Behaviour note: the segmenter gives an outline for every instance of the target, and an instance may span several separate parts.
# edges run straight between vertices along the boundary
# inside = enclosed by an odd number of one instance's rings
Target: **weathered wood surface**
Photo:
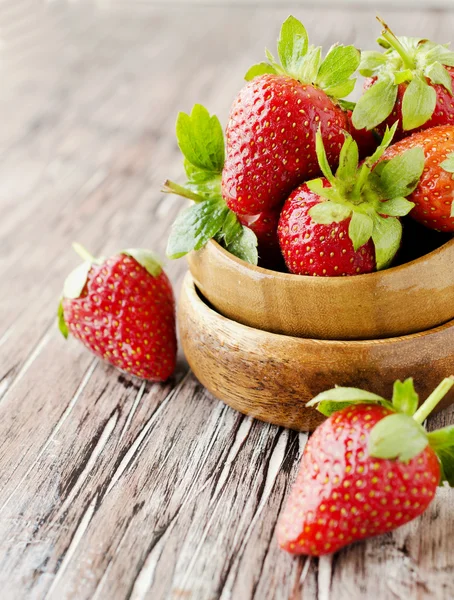
[[[244,70],[273,39],[289,8],[182,6],[165,2],[155,7],[139,2],[41,2],[18,0],[0,4],[0,71],[1,75],[0,182],[0,318],[0,597],[4,600],[41,599],[188,599],[195,600],[302,599],[339,600],[361,598],[453,599],[454,538],[453,494],[442,489],[428,514],[392,535],[376,539],[322,560],[293,559],[276,549],[274,526],[307,436],[245,418],[214,399],[195,381],[182,357],[174,379],[164,385],[141,384],[98,362],[73,340],[65,344],[54,326],[54,310],[64,276],[77,261],[69,247],[76,238],[95,252],[109,252],[125,246],[145,244],[163,253],[168,226],[181,203],[159,193],[160,182],[167,176],[178,177],[182,167],[172,131],[176,112],[200,101],[225,119],[232,96],[241,84]],[[298,10],[318,43],[328,44],[341,38],[365,45],[376,33],[372,11]],[[454,13],[392,12],[393,23],[409,34],[423,33],[445,41],[453,37]],[[181,261],[167,266],[177,289],[187,266]],[[454,420],[453,410],[433,421]]]

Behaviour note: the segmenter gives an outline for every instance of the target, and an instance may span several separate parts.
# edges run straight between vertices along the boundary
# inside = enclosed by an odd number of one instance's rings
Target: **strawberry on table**
[[[402,232],[401,217],[409,213],[415,204],[405,199],[416,187],[424,167],[424,153],[420,147],[412,148],[389,160],[383,160],[377,167],[373,168],[391,142],[396,126],[386,131],[383,141],[372,156],[359,165],[357,144],[348,133],[341,153],[339,167],[334,176],[328,163],[321,134],[317,133],[317,155],[324,178],[310,181],[297,188],[286,201],[282,210],[278,227],[278,236],[283,257],[290,272],[303,275],[322,276],[356,275],[386,268],[391,264],[401,244]]]
[[[351,77],[359,65],[360,53],[354,46],[333,45],[323,60],[320,47],[310,46],[305,27],[291,15],[282,26],[278,43],[279,64],[267,50],[268,60],[252,67],[245,76],[248,82],[233,103],[226,131],[227,145],[226,158],[222,176],[223,195],[228,205],[235,213],[252,215],[280,207],[293,188],[303,181],[320,173],[315,150],[315,135],[320,128],[330,166],[337,165],[347,123],[347,115],[338,102],[353,90],[356,81]]]
[[[454,384],[454,378],[446,378],[418,410],[418,398],[411,379],[395,383],[392,402],[367,391],[351,388],[336,388],[320,394],[309,405],[318,406],[318,410],[329,417],[314,433],[307,444],[296,481],[277,526],[278,542],[283,549],[291,553],[318,556],[334,552],[353,542],[390,531],[417,517],[425,511],[435,496],[437,486],[444,481],[454,486],[454,425],[428,434],[421,424]]]
[[[444,232],[454,232],[454,183],[453,179],[454,167],[454,126],[445,125],[418,132],[398,142],[389,148],[384,155],[384,159],[391,159],[411,149],[418,147],[423,149],[425,157],[424,171],[416,188],[408,198],[415,205],[410,213],[411,217],[428,228]]]
[[[359,72],[366,77],[365,91],[357,103],[352,116],[353,125],[358,129],[391,126],[397,119],[399,126],[396,135],[397,139],[421,129],[448,124],[454,125],[453,81],[454,75],[454,53],[444,45],[437,44],[424,38],[404,37],[396,37],[387,25],[379,19],[383,27],[382,35],[377,41],[386,50],[382,53],[375,51],[367,51],[362,53]]]
[[[129,249],[107,259],[95,259],[81,245],[75,244],[75,249],[85,261],[67,277],[58,313],[60,330],[66,338],[70,333],[84,344],[92,352],[120,369],[138,377],[154,381],[165,381],[175,370],[177,344],[175,328],[175,309],[172,287],[156,256],[149,250]]]

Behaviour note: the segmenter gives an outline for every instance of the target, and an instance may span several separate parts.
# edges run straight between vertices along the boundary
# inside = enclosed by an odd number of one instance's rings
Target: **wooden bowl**
[[[368,341],[321,341],[281,335],[247,327],[222,316],[209,307],[196,290],[192,276],[188,273],[183,284],[178,311],[181,342],[189,364],[199,381],[215,396],[237,410],[261,420],[299,430],[313,430],[323,419],[318,412],[304,405],[317,394],[336,385],[360,387],[391,398],[393,382],[413,375],[417,389],[423,400],[444,377],[454,373],[454,321],[429,331],[397,338]],[[454,392],[450,392],[440,408],[454,402]]]
[[[353,340],[383,338],[409,334],[429,329],[454,319],[454,238],[436,250],[416,260],[384,271],[351,277],[325,278],[286,274],[252,266],[228,253],[215,242],[211,241],[203,249],[188,256],[191,273],[204,296],[221,314],[240,323],[275,333],[318,339]]]

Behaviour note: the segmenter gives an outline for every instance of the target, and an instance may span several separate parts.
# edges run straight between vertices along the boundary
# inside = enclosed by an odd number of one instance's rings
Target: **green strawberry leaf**
[[[158,256],[153,252],[149,250],[145,249],[134,248],[122,251],[121,254],[134,258],[137,262],[146,269],[148,273],[154,277],[156,277],[160,275],[162,271],[162,265],[160,260]]]
[[[454,448],[454,425],[449,425],[449,426],[427,433],[431,447],[437,452],[441,449],[445,449]]]
[[[326,91],[330,88],[335,88],[347,82],[357,69],[360,63],[360,52],[353,46],[334,45],[329,50],[319,69],[316,82],[320,87]],[[347,93],[340,92],[344,95],[348,95],[353,89],[352,87]]]
[[[391,128],[386,127],[385,133],[382,140],[380,144],[371,156],[364,161],[371,167],[379,160],[391,143],[392,141],[398,125],[398,122],[396,121]]]
[[[408,378],[403,382],[398,380],[394,383],[392,403],[394,408],[397,412],[403,413],[409,416],[413,416],[417,409],[419,404],[419,397],[414,388],[413,378]]]
[[[440,484],[447,482],[450,487],[454,487],[454,445],[453,447],[441,449],[437,451],[437,455],[439,459],[441,468],[441,479]]]
[[[404,94],[402,104],[402,125],[404,130],[410,130],[418,127],[424,124],[431,118],[436,106],[436,94],[435,89],[431,86],[421,77],[415,77],[408,86]]]
[[[246,81],[250,81],[256,77],[266,74],[276,74],[277,72],[276,68],[270,64],[265,62],[261,62],[250,67],[244,77]]]
[[[339,98],[338,103],[345,111],[353,111],[357,103],[349,101],[341,99],[340,100]]]
[[[405,216],[411,212],[415,205],[414,203],[402,197],[396,197],[381,204],[378,211],[381,215],[384,215],[396,217],[400,217]]]
[[[334,202],[338,202],[341,201],[341,195],[336,187],[328,187],[324,186],[322,180],[319,178],[312,180],[308,181],[306,185],[311,191],[321,197]],[[322,212],[328,209],[324,208],[326,209],[322,209]]]
[[[225,242],[226,248],[234,242],[236,238],[242,234],[243,228],[236,215],[233,211],[229,210],[225,218],[222,229],[220,233],[222,240]]]
[[[375,248],[377,270],[381,270],[387,268],[392,262],[396,254],[400,247],[402,236],[402,225],[399,219],[395,217],[384,218],[377,214],[374,219],[374,230],[372,234],[372,238]]]
[[[454,157],[454,152],[452,152],[448,154],[446,158],[440,165],[444,170],[450,173],[454,174]]]
[[[386,78],[375,83],[361,96],[356,105],[352,115],[352,123],[356,129],[372,129],[384,121],[392,112],[397,96],[397,88],[391,78]]]
[[[201,105],[195,104],[190,115],[180,112],[177,119],[176,128],[177,141],[181,151],[188,162],[200,169],[210,172],[217,173],[221,172],[224,164],[225,152],[223,131],[218,118],[210,115],[206,108]]]
[[[180,196],[191,200],[197,203],[202,202],[207,199],[205,197],[193,191],[187,187],[182,186],[171,181],[167,180],[163,185],[161,189],[162,192],[167,193],[175,194]]]
[[[337,386],[336,387],[325,391],[319,394],[307,403],[307,406],[314,407],[323,401],[338,402],[345,402],[354,403],[371,402],[380,403],[386,401],[383,397],[371,392],[357,388]]]
[[[71,299],[79,298],[83,291],[87,281],[88,275],[93,263],[92,261],[87,260],[82,263],[71,272],[66,279],[63,288],[63,297]]]
[[[298,77],[300,64],[308,49],[308,35],[306,30],[302,23],[293,16],[289,16],[282,25],[277,45],[279,58],[283,67],[288,74],[296,78]]]
[[[58,306],[57,314],[58,324],[59,329],[65,339],[67,339],[69,334],[68,326],[67,325],[64,316],[63,301],[61,300]]]
[[[428,446],[428,438],[425,430],[411,417],[405,414],[397,413],[385,417],[376,424],[371,430],[368,443],[368,452],[370,456],[383,459],[397,459],[403,462],[407,462],[422,452]]]
[[[352,79],[343,82],[338,85],[331,86],[329,87],[323,88],[326,94],[331,97],[337,99],[345,97],[349,95],[354,89],[356,84],[356,80]]]
[[[380,52],[374,51],[363,51],[361,54],[361,58],[359,66],[359,70],[360,74],[366,77],[370,77],[374,75],[377,70],[386,64],[387,60],[386,56]]]
[[[344,182],[349,183],[354,179],[357,171],[359,159],[359,153],[357,144],[353,139],[351,135],[344,131],[344,143],[341,150],[339,158],[339,165],[336,174],[336,178]]]
[[[439,44],[426,44],[424,47],[424,54],[423,52],[424,62],[427,64],[438,62],[442,64],[442,65],[454,67],[454,52],[450,51],[447,47]]]
[[[380,171],[380,188],[384,198],[389,199],[408,196],[416,187],[423,172],[425,161],[424,152],[422,148],[416,147],[410,149],[388,161],[384,168]]]
[[[398,71],[394,73],[394,82],[397,86],[398,85],[405,82],[409,82],[413,79],[414,75],[412,70],[410,69],[403,69],[405,70]]]
[[[311,208],[308,213],[314,222],[321,224],[328,224],[341,222],[350,217],[352,213],[351,207],[332,201],[327,201],[318,203]],[[330,189],[331,188],[324,188],[323,191]]]
[[[220,231],[226,218],[229,209],[223,201],[215,198],[191,206],[183,210],[177,217],[172,227],[168,242],[167,251],[168,258],[174,259],[182,257],[192,250],[198,250],[201,248]]]
[[[444,86],[448,92],[452,95],[452,80],[450,74],[442,64],[438,62],[435,62],[430,65],[424,70],[424,74],[430,79],[433,84],[439,84]]]
[[[226,244],[226,248],[230,253],[243,260],[253,265],[257,265],[258,261],[257,238],[253,231],[246,227],[242,226],[241,230],[239,233],[230,243]]]
[[[321,170],[323,174],[326,178],[332,185],[335,184],[335,179],[328,161],[320,128],[319,128],[316,135],[316,152],[319,165]]]
[[[370,240],[373,231],[374,225],[373,218],[366,214],[353,210],[348,232],[348,233],[353,245],[355,252]]]
[[[450,425],[441,429],[431,432],[427,434],[430,446],[435,450],[440,461],[442,470],[442,477],[441,484],[445,481],[452,487],[454,487],[454,425]]]
[[[299,81],[307,83],[312,83],[316,80],[318,71],[322,62],[322,47],[315,47],[311,45],[308,49],[306,54],[304,58],[299,65],[298,78]]]

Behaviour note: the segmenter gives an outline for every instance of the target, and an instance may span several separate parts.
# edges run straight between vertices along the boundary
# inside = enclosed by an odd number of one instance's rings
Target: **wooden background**
[[[200,387],[181,356],[175,378],[163,385],[144,383],[124,376],[95,359],[73,340],[66,343],[55,327],[54,313],[65,274],[78,263],[69,246],[76,239],[98,254],[134,245],[146,245],[164,254],[168,228],[181,203],[159,192],[161,181],[181,175],[181,162],[174,138],[175,115],[199,100],[224,119],[248,65],[263,56],[264,45],[274,46],[279,24],[291,10],[283,6],[201,6],[164,2],[159,5],[137,2],[40,2],[33,0],[0,3],[0,241],[0,580],[1,600],[65,599],[296,600],[409,599],[453,599],[454,544],[453,494],[444,488],[424,517],[393,534],[381,537],[320,560],[294,559],[278,550],[274,537],[275,523],[295,473],[307,436],[254,421],[222,405]],[[373,11],[366,8],[342,9],[290,9],[304,21],[317,44],[344,40],[366,47],[377,34]],[[454,13],[391,10],[389,19],[401,33],[424,35],[446,42],[454,36]],[[177,291],[187,265],[182,261],[167,265]],[[454,420],[454,410],[431,422],[439,425]]]

